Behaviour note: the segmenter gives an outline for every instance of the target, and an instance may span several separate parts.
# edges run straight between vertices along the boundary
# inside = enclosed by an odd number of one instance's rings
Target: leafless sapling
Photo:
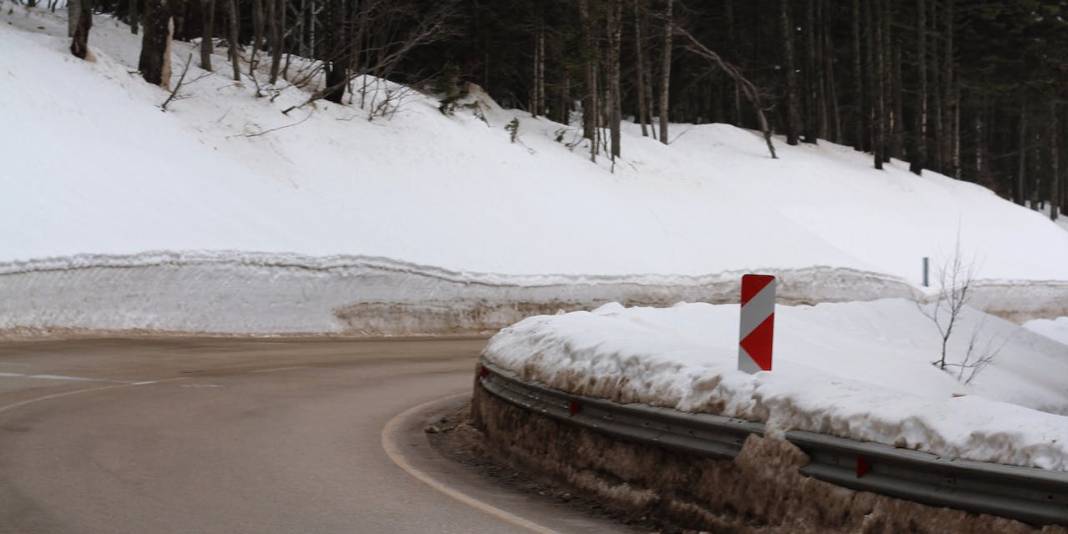
[[[960,326],[963,311],[971,299],[974,281],[974,263],[963,258],[958,237],[953,256],[945,262],[938,272],[940,291],[935,301],[926,307],[918,304],[921,313],[934,324],[939,334],[941,343],[939,358],[931,362],[934,366],[948,373],[964,384],[970,384],[981,371],[993,362],[1009,339],[997,340],[992,336],[981,342],[980,338],[985,326],[985,316],[973,329],[963,356],[958,360],[950,360],[948,352],[949,341]]]

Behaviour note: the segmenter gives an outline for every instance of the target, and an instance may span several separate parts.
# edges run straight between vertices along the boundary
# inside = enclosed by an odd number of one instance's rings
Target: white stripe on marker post
[[[738,366],[739,370],[752,374],[761,371],[772,371],[772,357],[776,279],[770,275],[747,274],[742,277],[741,298],[741,307]]]

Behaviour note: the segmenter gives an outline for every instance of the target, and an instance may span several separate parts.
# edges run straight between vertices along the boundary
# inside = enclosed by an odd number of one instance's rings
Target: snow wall
[[[612,300],[627,305],[667,306],[680,301],[736,302],[741,271],[702,276],[636,275],[632,276],[510,275],[459,272],[380,258],[353,256],[318,257],[228,252],[156,252],[131,255],[84,255],[0,264],[0,334],[10,337],[74,333],[143,332],[149,333],[406,335],[463,334],[490,332],[531,315],[592,308]],[[801,269],[757,269],[780,276],[779,302],[793,304],[864,300],[888,297],[920,298],[921,293],[910,284],[891,276],[842,268],[816,267]],[[984,284],[976,290],[976,304],[1017,320],[1068,315],[1068,283],[999,283]]]

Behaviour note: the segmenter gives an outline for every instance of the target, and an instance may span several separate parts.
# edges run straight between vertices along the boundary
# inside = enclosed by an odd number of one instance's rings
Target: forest
[[[1063,160],[1068,154],[1068,1],[1064,0],[703,0],[73,0],[69,6],[72,54],[84,58],[91,45],[92,16],[113,16],[143,35],[139,71],[149,84],[172,85],[168,40],[200,41],[200,67],[261,88],[289,84],[308,87],[311,101],[352,102],[355,80],[367,74],[400,82],[442,98],[443,110],[475,83],[502,104],[564,123],[580,120],[590,158],[621,156],[620,124],[625,120],[640,124],[642,134],[668,144],[677,137],[670,124],[720,122],[763,132],[771,158],[775,156],[773,133],[789,144],[835,142],[869,153],[877,170],[893,158],[904,160],[916,175],[928,169],[985,186],[1006,198],[1056,217],[1068,200]],[[228,65],[212,65],[214,48],[227,48]]]

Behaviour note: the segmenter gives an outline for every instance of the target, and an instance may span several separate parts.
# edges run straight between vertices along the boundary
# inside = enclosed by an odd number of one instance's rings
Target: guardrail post
[[[742,277],[738,369],[752,374],[761,371],[772,371],[772,358],[776,280],[772,275],[747,274]]]

